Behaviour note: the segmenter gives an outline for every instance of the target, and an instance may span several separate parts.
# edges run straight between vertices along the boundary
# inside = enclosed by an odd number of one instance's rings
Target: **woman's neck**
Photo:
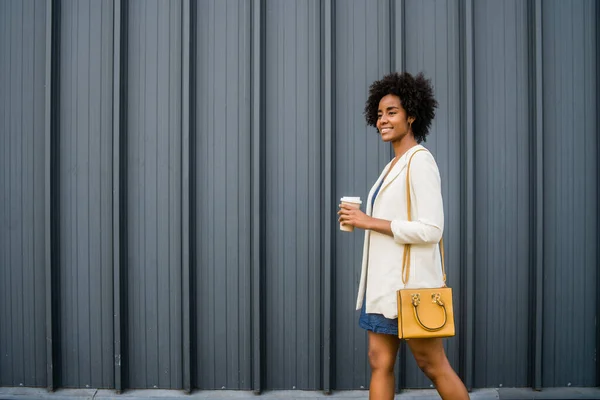
[[[411,134],[406,134],[401,140],[392,143],[396,159],[398,159],[403,155],[411,148],[418,144],[413,135]]]

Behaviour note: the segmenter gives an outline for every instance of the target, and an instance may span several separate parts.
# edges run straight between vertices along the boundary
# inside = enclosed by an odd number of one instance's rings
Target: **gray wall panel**
[[[529,209],[531,181],[529,169],[530,161],[530,124],[529,101],[527,3],[518,0],[498,2],[490,0],[474,2],[474,21],[475,153],[475,314],[476,319],[474,383],[475,387],[526,386],[528,382],[529,331],[532,327],[529,312],[530,213]]]
[[[461,289],[460,239],[461,217],[460,207],[462,199],[460,181],[461,177],[460,158],[460,107],[459,34],[458,26],[459,12],[459,1],[412,0],[405,2],[405,56],[406,70],[411,73],[422,72],[432,80],[435,96],[439,104],[428,138],[423,144],[434,154],[440,171],[444,203],[445,225],[444,231],[445,253],[448,278],[448,286],[452,287],[455,312],[455,323],[460,326],[461,321],[460,307]],[[407,357],[406,380],[406,387],[429,387],[431,383],[417,366],[413,356],[409,353]],[[445,341],[445,347],[453,368],[458,369],[458,358],[461,333],[459,328],[456,337]]]
[[[544,272],[543,386],[595,386],[596,382],[596,327],[598,316],[596,286],[599,260],[597,255],[598,172],[597,168],[598,148],[596,77],[598,57],[595,39],[597,1],[543,1],[543,6],[544,126],[544,219],[545,249]]]
[[[321,384],[321,319],[320,210],[321,188],[320,147],[320,84],[319,5],[316,1],[268,0],[266,4],[266,144],[266,283],[264,293],[266,297],[266,315],[265,380],[267,388],[282,389],[318,389]]]
[[[359,328],[355,304],[364,232],[340,233],[335,212],[341,195],[365,196],[393,152],[364,121],[363,111],[369,84],[391,70],[423,71],[432,79],[439,105],[427,146],[434,153],[440,169],[446,216],[445,232],[449,285],[454,289],[457,337],[444,342],[451,362],[473,386],[598,386],[598,189],[598,4],[593,0],[327,0],[0,0],[0,386],[167,388],[235,389],[367,389],[370,382],[366,332]],[[399,387],[428,387],[429,383],[403,345],[396,371]]]
[[[68,387],[109,387],[113,386],[112,301],[112,243],[111,234],[112,210],[112,1],[81,1],[69,0],[61,3],[60,48],[60,85],[59,89],[60,107],[58,141],[59,223],[60,333],[60,385]]]
[[[196,385],[203,389],[251,389],[251,347],[250,238],[251,194],[250,77],[250,2],[243,0],[228,2],[205,0],[197,2],[197,13],[193,20],[197,25],[195,69],[197,101],[195,113],[195,201],[192,206],[196,216],[194,228],[197,233],[195,242],[196,264],[192,266],[196,272],[196,315],[197,346]]]
[[[380,0],[376,3],[365,0],[336,2],[335,50],[334,145],[335,189],[333,199],[337,205],[341,196],[360,196],[363,201],[362,209],[366,210],[366,198],[382,169],[392,159],[392,151],[389,145],[382,142],[375,128],[367,128],[363,113],[369,85],[374,81],[390,71],[390,44],[389,1]],[[335,311],[334,316],[334,385],[335,389],[369,388],[370,372],[367,354],[367,336],[365,331],[358,326],[359,313],[355,310],[357,290],[360,277],[364,231],[358,230],[352,233],[340,231],[338,222],[333,225],[335,233],[335,262],[333,274]]]
[[[174,1],[137,1],[129,2],[127,77],[127,231],[128,351],[127,355],[128,385],[135,388],[182,388],[181,237],[181,3]]]
[[[12,1],[2,0],[0,4],[0,348],[0,386],[42,386],[46,384],[45,296],[44,231],[44,144],[45,5],[45,1]]]

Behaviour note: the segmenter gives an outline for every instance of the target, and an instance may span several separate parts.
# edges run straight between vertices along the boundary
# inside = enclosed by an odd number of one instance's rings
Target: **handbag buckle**
[[[413,306],[415,307],[419,306],[420,302],[420,295],[417,293],[413,294],[411,296]]]
[[[445,305],[444,304],[441,299],[441,294],[439,293],[432,293],[431,298],[432,296],[432,303],[437,304],[441,306]]]

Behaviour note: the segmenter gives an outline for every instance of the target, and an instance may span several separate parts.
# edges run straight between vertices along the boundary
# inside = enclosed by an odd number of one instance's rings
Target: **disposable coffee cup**
[[[346,204],[354,208],[359,209],[362,202],[359,197],[351,197],[345,196],[340,199],[340,200],[342,204]],[[342,231],[349,232],[353,232],[354,230],[354,226],[346,224],[342,224],[340,221],[340,230]]]

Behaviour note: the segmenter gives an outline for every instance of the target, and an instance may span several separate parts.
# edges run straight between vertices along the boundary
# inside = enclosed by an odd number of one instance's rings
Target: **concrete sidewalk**
[[[118,399],[124,400],[149,399],[168,399],[175,398],[195,400],[306,400],[310,399],[321,400],[368,400],[368,391],[337,391],[328,396],[319,391],[268,391],[258,395],[248,391],[195,391],[190,394],[177,390],[163,390],[159,389],[139,390],[129,390],[117,395],[114,390],[96,389],[60,389],[54,392],[49,392],[45,389],[33,388],[0,387],[0,399],[22,400],[33,399],[97,400]],[[537,399],[600,399],[600,388],[550,388],[537,392],[527,388],[504,388],[500,389],[478,389],[471,392],[470,397],[475,400],[490,400],[501,399],[514,400]],[[418,390],[407,390],[395,396],[396,400],[439,400],[440,398],[434,389],[420,389]]]

